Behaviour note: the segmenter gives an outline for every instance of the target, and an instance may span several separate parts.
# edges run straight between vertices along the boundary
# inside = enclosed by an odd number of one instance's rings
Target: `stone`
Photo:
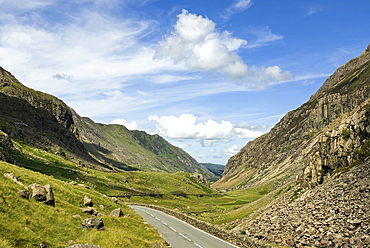
[[[72,181],[68,183],[72,185],[77,185],[77,183],[73,181]]]
[[[92,199],[85,195],[83,201],[84,206],[94,207],[93,206],[93,204]]]
[[[47,246],[45,242],[43,242],[40,244],[40,248],[47,248]]]
[[[88,186],[84,184],[78,184],[78,186],[83,187],[87,189],[89,189],[89,186]]]
[[[28,191],[24,190],[19,190],[18,193],[19,196],[23,198],[28,200],[29,199],[29,195]]]
[[[119,217],[123,216],[123,213],[121,209],[119,207],[118,209],[114,209],[110,214],[110,216],[115,217]]]
[[[80,209],[84,212],[83,213],[91,214],[92,215],[96,215],[98,214],[98,210],[96,208],[92,207],[86,207],[88,208],[84,208]]]
[[[103,205],[99,205],[99,208],[103,210],[104,208],[104,206]]]
[[[68,248],[100,248],[100,246],[98,245],[93,245],[89,243],[85,243],[87,244],[75,244],[71,246],[67,247]]]
[[[118,199],[116,197],[112,197],[111,200],[112,202],[118,204]]]
[[[17,176],[13,173],[4,173],[3,175],[13,181],[22,186],[24,186],[23,183],[20,182]]]
[[[32,195],[31,197],[35,200],[40,202],[44,202],[46,199],[46,191],[44,187],[38,184],[34,183],[34,184],[29,185],[29,189],[30,187],[32,191]]]
[[[46,193],[46,197],[45,204],[53,206],[55,206],[55,201],[51,186],[49,185],[51,184],[48,184],[44,186]]]
[[[88,218],[83,221],[81,225],[81,229],[100,229],[104,227],[104,224],[102,219],[98,218]]]
[[[151,247],[154,248],[164,248],[157,242],[155,242],[151,244]]]

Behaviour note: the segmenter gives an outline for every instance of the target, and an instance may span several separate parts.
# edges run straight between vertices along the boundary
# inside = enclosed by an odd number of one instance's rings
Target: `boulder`
[[[117,204],[118,203],[118,199],[116,197],[112,197],[111,200],[112,202]]]
[[[82,222],[81,227],[83,229],[100,229],[105,226],[104,225],[103,220],[99,218],[90,218],[86,219]]]
[[[87,244],[75,244],[71,246],[67,247],[68,248],[100,248],[100,246],[98,245],[93,245],[89,243],[85,243]]]
[[[94,207],[93,206],[93,204],[92,199],[91,199],[87,196],[85,194],[83,201],[84,206]]]
[[[22,186],[24,186],[23,183],[20,182],[17,176],[13,173],[4,173],[4,176],[8,178],[13,181]]]
[[[51,186],[49,185],[51,184],[48,184],[44,186],[46,193],[46,197],[45,204],[53,206],[55,206],[55,201]]]
[[[84,212],[83,213],[91,214],[92,215],[98,215],[98,212],[97,208],[91,207],[86,207],[88,208],[84,208],[80,209]]]
[[[18,195],[23,198],[28,200],[29,199],[29,195],[28,191],[24,190],[20,190],[19,192],[18,190]]]
[[[29,185],[29,189],[30,187],[32,191],[32,198],[36,200],[36,201],[43,202],[46,200],[46,191],[44,187],[38,184],[34,183],[34,184]]]
[[[121,209],[119,207],[118,209],[114,209],[110,214],[110,216],[115,217],[119,217],[123,216],[123,213]]]

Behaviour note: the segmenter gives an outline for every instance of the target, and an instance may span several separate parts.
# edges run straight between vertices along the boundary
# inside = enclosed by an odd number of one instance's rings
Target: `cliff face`
[[[236,188],[247,187],[273,179],[292,180],[300,173],[299,180],[307,186],[320,183],[336,169],[342,167],[350,165],[357,160],[362,159],[368,155],[369,120],[368,115],[368,101],[370,94],[370,45],[361,55],[342,66],[324,82],[323,86],[311,97],[309,101],[297,109],[286,114],[281,120],[270,132],[250,142],[237,154],[229,159],[222,178],[213,186],[223,188],[227,187]]]
[[[0,160],[11,161],[11,147],[5,144],[8,138],[15,138],[38,148],[50,150],[57,154],[67,152],[68,157],[76,160],[81,159],[84,164],[93,168],[114,170],[117,168],[125,170],[149,170],[167,172],[175,172],[180,171],[201,173],[208,178],[214,176],[211,172],[200,164],[188,154],[179,148],[173,146],[158,135],[153,136],[143,132],[131,131],[120,125],[107,125],[95,123],[88,118],[81,117],[72,109],[56,97],[30,89],[22,84],[8,72],[0,67]]]

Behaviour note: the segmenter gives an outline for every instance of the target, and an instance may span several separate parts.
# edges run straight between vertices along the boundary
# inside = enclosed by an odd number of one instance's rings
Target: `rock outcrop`
[[[370,45],[361,55],[342,66],[324,82],[323,86],[311,97],[309,101],[297,109],[288,113],[272,128],[270,132],[250,142],[237,154],[229,159],[221,179],[213,185],[213,187],[235,189],[255,186],[270,180],[279,180],[292,181],[301,171],[300,180],[307,186],[313,186],[323,182],[336,169],[347,166],[356,161],[369,155],[368,126],[370,87]],[[303,175],[314,178],[314,182]]]
[[[14,161],[13,157],[11,153],[14,148],[13,144],[9,136],[1,130],[0,131],[0,160],[7,161],[5,162],[13,163]]]
[[[195,178],[199,184],[201,184],[207,187],[211,187],[210,186],[207,180],[202,174],[198,173],[194,173],[190,175],[190,177]]]

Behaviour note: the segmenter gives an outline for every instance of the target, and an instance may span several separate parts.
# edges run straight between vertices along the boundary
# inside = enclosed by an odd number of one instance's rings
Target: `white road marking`
[[[167,225],[168,224],[163,221],[161,221],[163,224],[167,226]]]
[[[178,234],[180,235],[186,239],[191,242],[191,239],[190,239],[181,233]]]
[[[200,248],[204,248],[198,244],[194,242],[194,244]]]
[[[173,228],[174,227],[169,226],[168,227],[175,232],[176,232],[178,231]]]
[[[230,245],[236,248],[240,248],[239,247],[235,245],[225,241],[219,238],[204,231],[187,223],[184,221],[176,218],[170,215],[168,215],[169,217],[177,220],[184,223],[185,224],[195,229],[196,229],[201,232],[212,237]],[[200,248],[204,248],[198,244],[194,242],[190,239],[181,233],[166,224],[171,229],[175,232],[176,232],[183,237],[189,241],[193,243]],[[159,221],[163,222],[161,220],[150,213],[149,213],[150,215]],[[153,211],[159,212],[162,213],[164,213],[160,211],[155,209],[150,209]],[[143,211],[145,210],[140,209]]]

